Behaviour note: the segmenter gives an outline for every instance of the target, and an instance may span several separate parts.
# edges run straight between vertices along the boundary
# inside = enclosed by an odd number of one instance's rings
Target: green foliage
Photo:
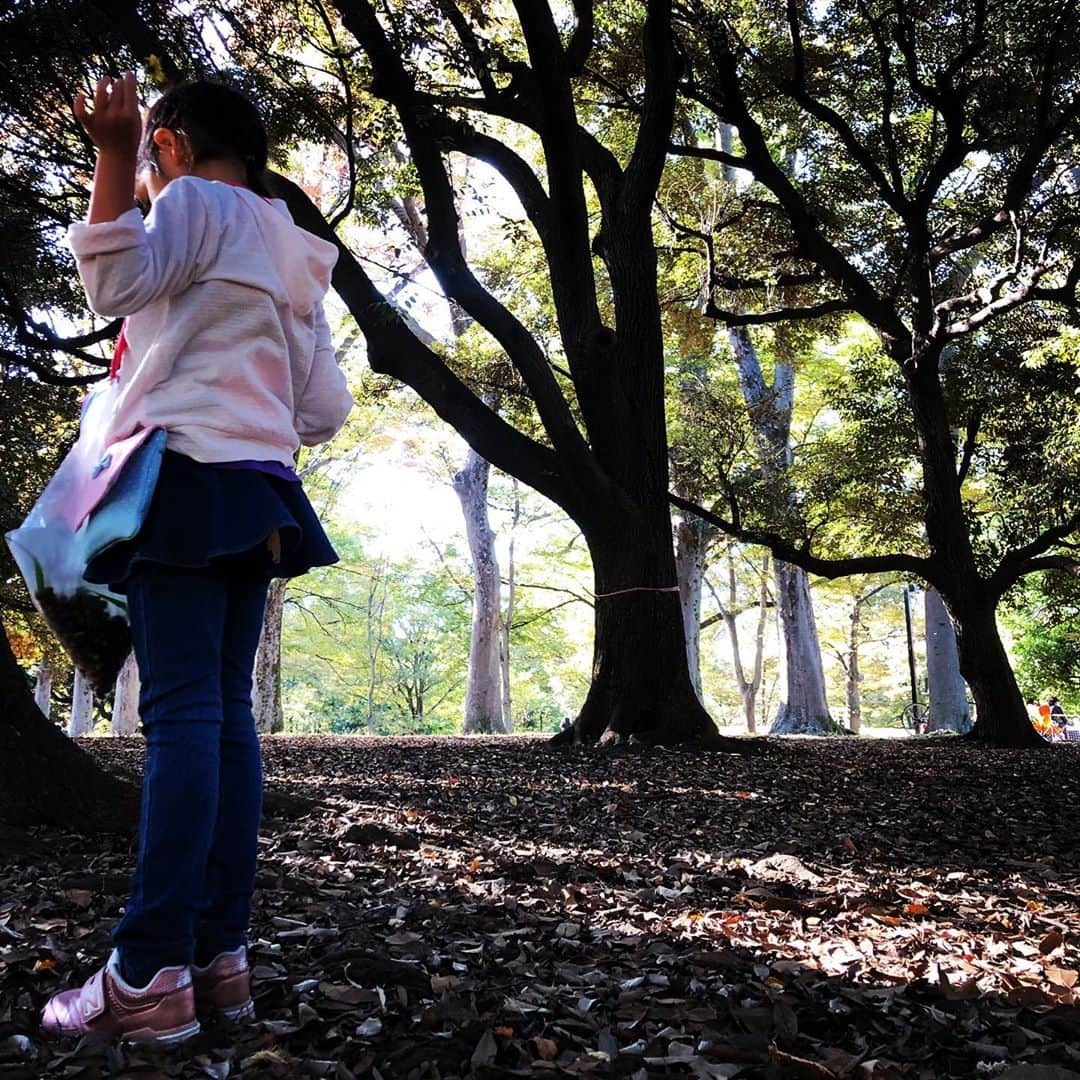
[[[1059,697],[1067,713],[1080,714],[1080,578],[1075,573],[1048,572],[1027,578],[1013,589],[1007,598],[1006,619],[1012,630],[1018,680],[1026,700],[1044,700],[1051,694]]]

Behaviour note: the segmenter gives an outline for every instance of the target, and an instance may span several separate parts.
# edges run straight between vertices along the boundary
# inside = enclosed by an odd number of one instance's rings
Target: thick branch
[[[675,155],[693,157],[706,160],[713,160],[733,168],[750,169],[746,158],[731,154],[714,148],[694,146],[672,142],[668,148],[668,152]]]
[[[1046,564],[1045,560],[1039,558],[1070,535],[1080,529],[1080,513],[1074,513],[1065,521],[1046,530],[1030,542],[1007,553],[1001,560],[998,568],[989,579],[988,585],[1000,597],[1019,577],[1038,569],[1055,568]]]
[[[576,75],[583,71],[593,46],[594,32],[594,16],[592,0],[573,0],[576,24],[566,51],[567,66],[570,73]]]
[[[853,575],[887,572],[901,572],[918,576],[933,583],[935,575],[932,560],[903,553],[835,559],[824,559],[810,553],[808,546],[797,546],[787,539],[771,532],[744,528],[693,502],[669,492],[669,502],[683,510],[690,512],[713,524],[726,534],[745,542],[768,548],[776,558],[800,567],[811,573],[830,579]]]
[[[298,225],[335,244],[339,252],[332,283],[366,337],[369,362],[373,370],[393,376],[410,386],[445,420],[452,425],[481,456],[510,475],[516,476],[566,509],[570,497],[555,453],[511,427],[469,390],[436,353],[422,344],[409,330],[399,313],[386,302],[353,254],[330,229],[318,209],[298,185],[273,173],[267,176],[276,193],[285,200]]]
[[[405,69],[399,51],[392,45],[368,0],[334,0],[346,26],[369,55],[376,74],[375,86],[398,110],[424,194],[430,235],[425,255],[445,293],[494,336],[518,370],[534,398],[542,421],[557,450],[580,459],[588,451],[567,403],[539,345],[517,318],[478,282],[461,251],[458,211],[436,132],[439,119],[417,95],[413,75]]]
[[[969,419],[966,427],[965,440],[958,472],[957,482],[962,486],[968,474],[977,444],[978,436],[985,410],[984,406],[976,406]]]
[[[620,206],[620,215],[635,223],[650,213],[666,158],[673,123],[677,90],[678,59],[673,42],[671,0],[648,0],[647,15],[643,31],[643,47],[645,66],[644,105],[631,158],[626,168],[625,183]]]

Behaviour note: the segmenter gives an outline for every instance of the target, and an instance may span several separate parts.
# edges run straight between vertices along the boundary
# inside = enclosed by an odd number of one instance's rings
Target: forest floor
[[[258,1022],[234,1033],[212,1028],[169,1052],[43,1038],[36,1017],[49,994],[84,980],[108,953],[107,932],[125,898],[133,855],[130,838],[86,838],[49,829],[0,837],[0,1077],[316,1077],[415,1080],[505,1076],[887,1078],[997,1077],[1054,1080],[1080,1076],[1080,850],[1077,835],[1079,745],[1035,751],[986,751],[947,737],[902,741],[764,740],[755,756],[551,749],[536,739],[434,739],[273,738],[264,743],[269,790],[314,801],[265,820],[251,949]],[[141,765],[141,740],[97,739],[83,743],[109,769],[135,773]]]

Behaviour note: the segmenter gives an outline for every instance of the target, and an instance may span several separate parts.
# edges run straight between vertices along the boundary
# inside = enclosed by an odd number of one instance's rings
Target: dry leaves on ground
[[[84,979],[108,952],[107,932],[126,896],[131,841],[80,838],[51,831],[1,835],[0,896],[0,1077],[370,1077],[376,1080],[501,1076],[887,1078],[1001,1077],[1018,1080],[1080,1078],[1080,959],[1078,949],[1075,746],[1036,751],[986,751],[945,739],[913,742],[773,741],[756,757],[672,752],[555,751],[531,739],[274,739],[264,743],[270,789],[319,801],[306,816],[265,820],[251,950],[259,1022],[238,1033],[211,1029],[171,1053],[43,1039],[35,1017],[48,994]],[[98,740],[84,744],[112,769],[136,771],[142,758],[140,740]]]

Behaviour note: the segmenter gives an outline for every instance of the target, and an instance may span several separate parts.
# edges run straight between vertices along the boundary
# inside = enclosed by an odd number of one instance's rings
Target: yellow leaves
[[[153,83],[159,88],[164,88],[167,82],[167,77],[164,68],[160,59],[156,54],[151,54],[145,58],[145,65],[146,71]]]

